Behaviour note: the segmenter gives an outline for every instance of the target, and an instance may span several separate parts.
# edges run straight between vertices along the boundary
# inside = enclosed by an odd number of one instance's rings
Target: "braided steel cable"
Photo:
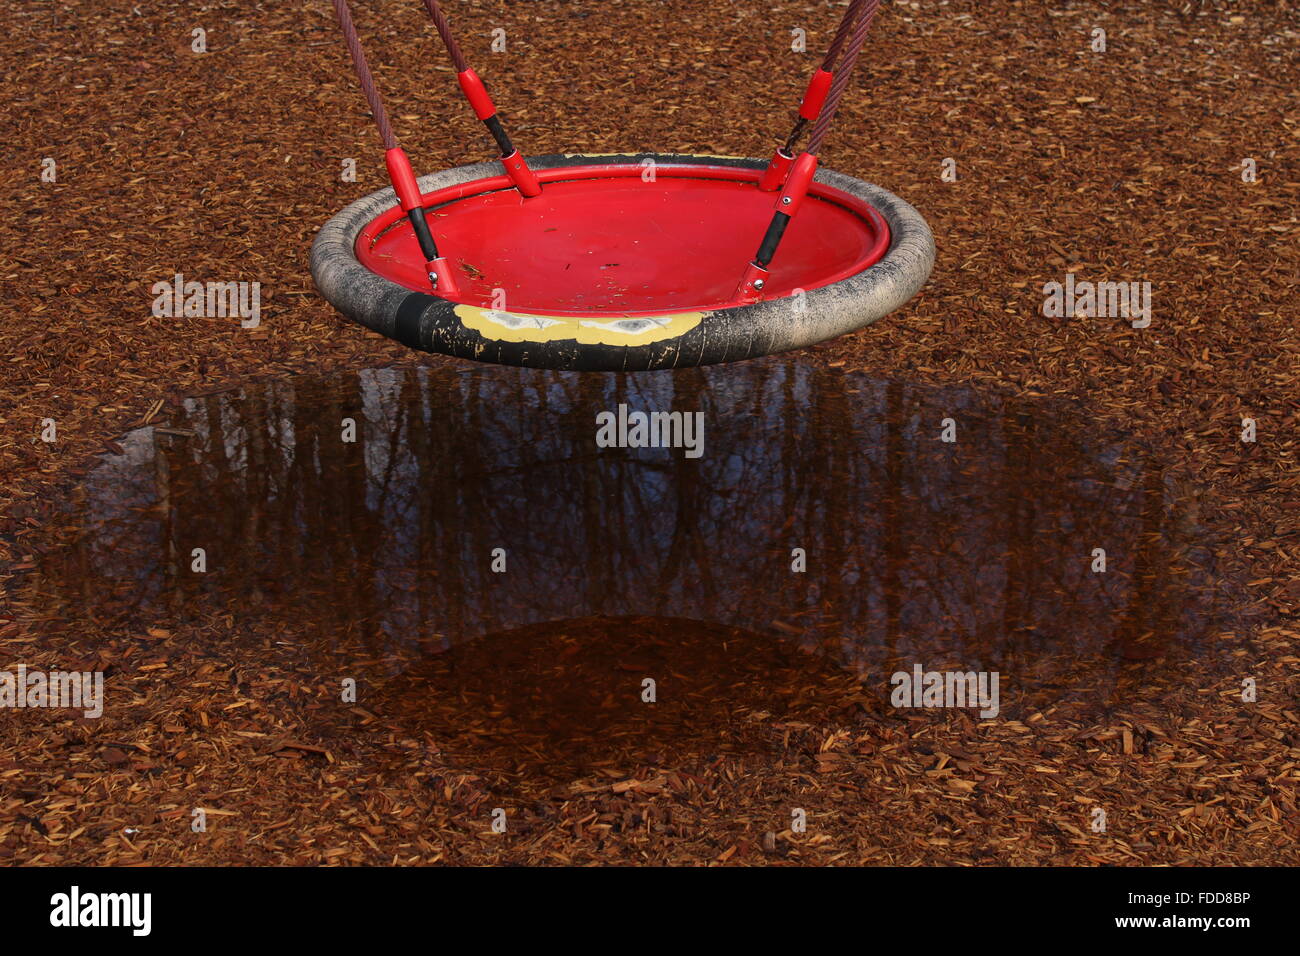
[[[449,54],[458,73],[462,73],[470,68],[452,31],[448,20],[437,0],[424,0],[424,4]]]
[[[851,29],[858,19],[858,13],[864,0],[852,0],[848,10],[841,20],[834,38],[823,61],[822,70],[833,71],[839,54],[849,35]]]
[[[369,67],[346,0],[333,0],[333,5],[351,55],[356,73],[386,150],[397,148],[397,141],[388,118],[381,96],[376,88],[374,78]]]
[[[820,69],[822,73],[833,73],[840,53],[853,27],[858,21],[858,14],[865,0],[853,0],[840,21],[833,39],[823,59]],[[809,120],[803,113],[801,109],[781,149],[787,155],[792,154],[795,144],[809,124]],[[811,88],[808,95],[812,95]]]
[[[826,103],[813,128],[807,152],[816,156],[832,124],[854,71],[867,35],[880,4],[880,0],[865,0],[859,16],[857,26],[849,43],[839,67],[835,72],[834,78]]]

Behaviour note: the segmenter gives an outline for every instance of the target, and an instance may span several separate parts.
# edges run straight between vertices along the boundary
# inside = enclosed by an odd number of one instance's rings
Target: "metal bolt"
[[[789,205],[792,201],[791,197],[782,197],[782,203],[785,205]]]
[[[757,279],[753,282],[753,286],[755,290],[762,290],[765,285],[765,281],[762,279]]]

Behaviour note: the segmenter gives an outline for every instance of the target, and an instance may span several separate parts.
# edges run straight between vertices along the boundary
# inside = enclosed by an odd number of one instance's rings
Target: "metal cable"
[[[437,0],[424,0],[424,4],[449,54],[458,73],[462,73],[470,68],[451,30],[450,25]]]
[[[833,39],[824,57],[821,68],[823,72],[834,73],[835,64],[852,27],[857,23],[860,10],[864,0],[852,0],[840,21]],[[801,113],[796,118],[795,122],[781,149],[785,154],[792,154],[797,141],[810,122]]]
[[[381,96],[376,88],[373,76],[368,65],[346,0],[333,0],[335,11],[351,55],[356,73],[386,150],[397,148],[397,142],[388,119]]]
[[[825,105],[813,128],[807,151],[813,155],[817,155],[834,119],[853,73],[866,38],[881,0],[865,0],[859,16],[858,23],[839,67],[835,72],[834,79]]]
[[[853,0],[840,22],[833,40],[823,60],[822,69],[828,72],[833,72],[836,61],[853,25],[857,22],[858,13],[864,0]]]

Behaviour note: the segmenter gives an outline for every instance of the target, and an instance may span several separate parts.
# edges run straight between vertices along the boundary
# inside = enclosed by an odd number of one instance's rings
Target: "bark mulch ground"
[[[555,727],[520,728],[545,752],[582,756],[519,780],[517,758],[472,727],[407,721],[396,703],[299,734],[326,689],[311,663],[268,651],[277,634],[237,635],[247,654],[224,660],[171,633],[51,635],[17,620],[16,593],[41,532],[106,443],[187,393],[251,378],[441,359],[417,357],[344,321],[314,294],[305,262],[314,230],[345,203],[384,184],[381,156],[327,4],[154,3],[64,6],[17,0],[1,37],[5,187],[0,192],[0,490],[1,667],[104,666],[117,705],[100,721],[70,720],[60,711],[0,715],[0,860],[22,863],[670,862],[1167,864],[1297,862],[1300,545],[1296,436],[1300,351],[1296,331],[1300,13],[1288,2],[1026,3],[1007,0],[887,3],[823,160],[908,198],[931,222],[940,256],[930,285],[906,310],[863,332],[809,351],[805,360],[921,382],[1071,399],[1186,465],[1200,489],[1200,521],[1231,534],[1223,561],[1247,588],[1239,629],[1221,637],[1237,673],[1173,684],[1092,724],[1053,709],[985,724],[963,713],[903,718],[876,713],[855,685],[807,663],[772,661],[750,635],[732,637],[775,671],[804,676],[759,687],[757,671],[712,695],[706,681],[657,754],[626,727],[560,747]],[[841,8],[826,2],[535,3],[449,3],[449,12],[527,152],[646,150],[768,155],[814,58],[790,52],[791,29],[807,29],[810,51],[824,47]],[[481,158],[489,150],[415,4],[358,0],[357,18],[405,145],[422,172]],[[151,284],[180,272],[193,279],[262,282],[263,323],[151,316]],[[1042,286],[1067,275],[1152,283],[1153,323],[1140,330],[1121,318],[1043,317]],[[543,630],[531,638],[558,655],[569,641],[599,647],[599,624],[587,636]],[[509,834],[491,833],[490,810],[511,800]],[[673,642],[658,623],[641,622],[644,642]],[[1107,806],[1108,831],[1091,832],[1089,807]],[[191,832],[192,808],[208,810],[207,833]],[[1258,682],[1258,702],[1241,702],[1243,677]],[[791,807],[807,811],[807,832],[791,830]],[[489,52],[494,28],[506,30],[507,52]],[[684,732],[704,721],[718,729],[707,741]],[[1242,418],[1257,421],[1258,441],[1241,441]],[[208,53],[191,52],[194,29],[205,29]],[[619,750],[620,733],[637,740],[637,759]],[[1106,30],[1106,52],[1090,50],[1094,28]],[[340,180],[345,159],[356,159],[357,182]],[[41,181],[44,158],[57,163],[57,182]],[[40,440],[44,419],[57,423],[57,442]],[[941,179],[945,158],[956,160],[956,182]],[[1242,181],[1245,158],[1256,162],[1258,181]]]

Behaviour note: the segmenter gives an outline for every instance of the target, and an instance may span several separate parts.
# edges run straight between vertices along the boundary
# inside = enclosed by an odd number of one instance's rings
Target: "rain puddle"
[[[856,696],[887,702],[891,673],[914,668],[999,672],[1003,717],[1069,697],[1104,701],[1123,691],[1120,673],[1138,661],[1148,673],[1208,652],[1224,600],[1189,486],[1158,460],[1068,406],[881,380],[774,359],[667,374],[581,375],[478,366],[398,367],[260,383],[188,399],[164,425],[134,430],[85,479],[69,503],[65,533],[42,557],[24,598],[30,633],[55,634],[59,628],[166,629],[205,642],[226,662],[302,654],[322,673],[360,673],[391,710],[419,706],[413,721],[451,737],[468,732],[464,747],[487,764],[511,759],[471,728],[486,715],[561,762],[627,733],[653,753],[656,731],[620,703],[649,674],[675,704],[657,713],[664,739],[716,724],[716,709],[823,716]],[[597,415],[622,411],[702,413],[699,450],[597,446]],[[848,674],[835,703],[818,694]],[[441,718],[425,705],[431,696],[450,704]]]

